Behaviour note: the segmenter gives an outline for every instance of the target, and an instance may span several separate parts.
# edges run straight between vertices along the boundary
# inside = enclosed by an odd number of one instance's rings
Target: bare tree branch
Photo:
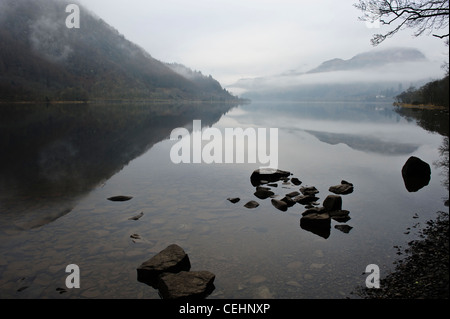
[[[360,0],[354,6],[363,12],[363,16],[359,17],[360,20],[373,22],[377,19],[381,25],[394,27],[390,30],[383,34],[375,34],[371,41],[374,46],[379,44],[399,31],[408,28],[415,29],[414,36],[419,36],[425,33],[443,39],[449,37],[448,31],[449,23],[449,0]],[[443,34],[432,33],[438,31]]]

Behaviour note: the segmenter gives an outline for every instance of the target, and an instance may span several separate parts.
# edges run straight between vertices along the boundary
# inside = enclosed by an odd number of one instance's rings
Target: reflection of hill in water
[[[439,109],[431,110],[419,108],[397,107],[394,111],[407,119],[407,120],[411,121],[415,120],[417,124],[426,130],[430,132],[435,132],[445,137],[449,137],[449,110],[441,110]]]
[[[348,134],[322,132],[307,130],[305,131],[314,136],[324,143],[335,145],[342,143],[348,145],[351,149],[388,155],[403,155],[412,153],[418,149],[418,145],[404,143],[386,142],[380,139],[373,137]]]
[[[16,227],[27,229],[43,225],[71,211],[77,199],[119,171],[132,160],[145,152],[155,144],[169,137],[174,128],[184,126],[196,119],[201,119],[204,125],[211,125],[218,121],[222,115],[230,109],[231,105],[214,105],[198,104],[180,105],[158,104],[152,105],[138,104],[129,105],[2,105],[0,109],[0,146],[2,153],[0,160],[0,227],[5,228],[6,224],[14,223]]]

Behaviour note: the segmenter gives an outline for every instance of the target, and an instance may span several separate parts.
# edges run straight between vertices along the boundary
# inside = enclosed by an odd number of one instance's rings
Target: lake
[[[445,158],[441,148],[448,147],[448,115],[439,111],[399,110],[388,102],[300,102],[296,103],[256,102],[239,106],[186,104],[80,105],[0,105],[0,298],[160,298],[156,289],[137,281],[136,267],[173,243],[182,247],[189,256],[193,270],[207,270],[215,274],[215,289],[208,299],[264,298],[293,299],[358,298],[351,293],[365,284],[367,264],[378,264],[382,277],[392,271],[398,258],[396,246],[405,247],[409,241],[418,238],[419,230],[440,211],[449,211],[444,203],[448,198],[448,170],[438,163]],[[171,150],[178,141],[169,139],[172,129],[184,127],[191,131],[194,120],[201,120],[204,127],[216,128],[222,132],[229,128],[278,128],[278,168],[290,172],[303,183],[299,186],[287,181],[276,182],[270,187],[278,199],[305,186],[315,186],[319,204],[330,194],[329,188],[344,180],[354,184],[354,192],[342,196],[342,208],[349,211],[349,220],[342,222],[333,221],[326,235],[302,228],[299,221],[306,208],[298,203],[284,212],[273,207],[270,199],[258,199],[249,178],[260,163],[192,164],[174,164],[170,157]],[[401,170],[410,156],[417,156],[431,166],[430,183],[414,193],[406,189]],[[77,264],[80,270],[80,289],[68,289],[65,285],[68,264]],[[124,202],[109,201],[110,196],[132,196],[131,200]],[[253,199],[261,205],[252,210],[243,206]],[[240,201],[234,204],[226,199],[239,197]],[[129,219],[143,212],[139,220]]]

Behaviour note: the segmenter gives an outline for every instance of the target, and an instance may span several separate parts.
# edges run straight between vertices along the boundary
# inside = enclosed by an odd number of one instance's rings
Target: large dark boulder
[[[331,219],[328,213],[316,213],[312,211],[305,212],[300,220],[300,227],[303,229],[313,233],[321,237],[326,239],[330,236],[331,230]]]
[[[428,185],[431,179],[431,169],[429,164],[416,157],[412,156],[407,161],[404,165],[402,169],[402,175],[406,189],[410,192],[416,192],[424,187]]]
[[[338,195],[328,195],[324,201],[323,204],[324,209],[329,212],[332,211],[338,211],[342,209],[342,197]]]
[[[206,271],[193,271],[191,272],[184,271],[177,273],[168,273],[161,275],[158,284],[159,293],[163,299],[174,299],[193,300],[206,298],[215,288],[213,284],[215,277],[213,273]]]
[[[173,244],[140,265],[137,269],[137,280],[156,288],[157,283],[160,275],[164,273],[177,273],[181,271],[189,271],[191,267],[190,261],[188,256],[180,246]]]
[[[266,168],[264,169],[258,169],[253,172],[250,178],[251,182],[252,185],[256,187],[264,183],[267,183],[276,182],[286,178],[290,176],[292,174],[289,172],[277,169],[272,169]]]

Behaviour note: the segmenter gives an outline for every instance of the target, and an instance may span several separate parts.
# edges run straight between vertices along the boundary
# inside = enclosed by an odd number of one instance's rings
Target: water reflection
[[[342,134],[307,130],[305,131],[315,136],[321,141],[332,145],[345,144],[353,149],[368,152],[378,153],[388,155],[401,155],[410,154],[416,151],[419,146],[411,143],[407,143],[387,142],[375,137],[355,135],[353,134]]]
[[[132,160],[145,152],[158,142],[168,138],[172,129],[189,124],[194,119],[202,119],[205,125],[212,125],[233,106],[229,105],[203,105],[199,104],[179,105],[169,104],[147,105],[143,104],[129,105],[61,105],[2,105],[0,109],[0,148],[2,152],[0,159],[0,227],[19,230],[36,228],[53,221],[70,212],[80,198],[122,169]]]
[[[432,170],[433,177],[429,185],[417,193],[406,192],[400,170],[408,157],[415,155],[431,164],[439,158],[438,149],[442,137],[423,130],[413,122],[409,123],[388,104],[366,105],[339,103],[302,103],[286,105],[264,103],[241,106],[225,114],[212,126],[221,130],[238,127],[279,128],[280,168],[293,173],[288,183],[284,180],[256,186],[252,184],[250,175],[259,165],[249,164],[193,165],[174,165],[168,156],[175,141],[167,140],[155,144],[158,140],[167,138],[173,127],[191,127],[193,119],[201,119],[206,126],[227,110],[210,109],[211,121],[200,114],[189,114],[192,106],[166,108],[132,107],[130,116],[120,109],[110,121],[108,108],[98,109],[87,108],[83,120],[77,119],[77,114],[57,106],[59,117],[67,119],[56,126],[56,115],[50,128],[58,134],[26,133],[29,127],[25,112],[19,115],[10,114],[17,124],[0,118],[2,132],[14,131],[29,137],[20,157],[5,135],[0,135],[2,147],[16,152],[8,161],[2,158],[0,202],[3,210],[9,213],[1,222],[12,224],[13,215],[18,214],[22,225],[28,216],[36,216],[38,207],[48,215],[57,199],[64,201],[71,213],[44,227],[12,236],[2,233],[0,253],[0,296],[5,297],[30,298],[159,298],[156,290],[136,280],[136,267],[172,243],[180,244],[195,260],[195,269],[207,269],[216,274],[215,289],[210,298],[342,298],[357,285],[365,284],[361,274],[369,263],[378,263],[386,273],[390,264],[397,257],[392,245],[402,245],[412,239],[413,233],[404,235],[405,225],[409,226],[414,213],[420,216],[414,222],[425,222],[435,211],[443,209],[441,197],[447,194],[436,177],[437,169]],[[330,193],[329,188],[343,179],[355,185],[354,193],[342,196],[342,208],[349,211],[350,222],[331,220],[331,227],[318,234],[302,229],[299,224],[306,205],[297,204],[284,211],[276,210],[269,197],[263,200],[255,195],[258,186],[269,187],[278,200],[313,185],[319,190],[317,203],[322,206]],[[31,167],[40,167],[35,163],[59,163],[37,156],[41,153],[26,148],[45,150],[46,155],[59,154],[56,158],[80,158],[81,152],[97,166],[88,171],[82,163],[50,165],[55,171],[73,174],[78,170],[91,185],[103,185],[90,191],[88,186],[68,193],[70,182],[61,182],[49,192],[27,185],[27,174],[23,174],[18,192],[22,197],[37,198],[38,190],[53,199],[31,200],[19,204],[13,190],[14,176],[24,170],[44,186],[46,180],[32,169],[26,168],[24,155],[32,154]],[[307,131],[362,136],[389,143],[420,145],[414,154],[390,154],[357,150],[345,145],[334,145],[321,141]],[[60,295],[59,288],[64,286],[65,268],[70,262],[79,265],[82,272],[81,289],[68,291]],[[114,202],[106,200],[116,195],[134,196],[130,201]],[[83,139],[94,145],[84,151],[77,148]],[[251,199],[261,204],[253,210],[243,206]],[[48,120],[50,111],[43,111],[32,116]],[[12,173],[7,172],[14,167],[14,159],[23,163]],[[77,127],[80,135],[65,133]],[[5,210],[5,197],[12,205]],[[55,203],[55,213],[64,210]],[[233,204],[226,199],[242,199]],[[70,165],[68,170],[56,168]],[[95,170],[105,170],[101,175]]]

